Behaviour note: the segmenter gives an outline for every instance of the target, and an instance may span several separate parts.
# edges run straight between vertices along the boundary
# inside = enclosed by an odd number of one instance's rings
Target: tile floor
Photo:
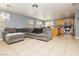
[[[20,42],[16,43],[10,45],[6,43],[5,42],[0,40],[0,55],[3,56],[78,56],[79,54],[79,40],[78,39],[74,39],[72,36],[66,35],[64,37],[60,37],[62,36],[53,39],[48,42],[44,42],[39,40],[29,38],[25,38],[25,40]]]

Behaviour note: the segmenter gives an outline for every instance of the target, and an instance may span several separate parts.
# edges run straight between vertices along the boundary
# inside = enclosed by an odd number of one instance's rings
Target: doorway
[[[73,35],[74,33],[74,20],[71,16],[71,18],[57,19],[55,25],[57,26],[58,30],[58,36],[61,35]]]
[[[65,18],[64,25],[64,34],[67,35],[73,35],[74,31],[74,22],[73,18],[67,18],[66,20]]]

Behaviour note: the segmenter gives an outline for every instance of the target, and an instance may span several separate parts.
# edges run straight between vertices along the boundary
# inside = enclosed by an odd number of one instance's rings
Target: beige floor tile
[[[72,55],[76,56],[79,56],[79,48],[66,48],[65,55],[70,56],[74,56]]]
[[[26,56],[24,55],[29,56],[64,56],[62,55],[66,56],[64,55],[68,56],[72,56],[75,55],[73,56],[79,55],[79,40],[74,39],[73,37],[69,35],[66,35],[62,37],[63,36],[61,36],[54,38],[51,40],[47,42],[42,41],[34,39],[29,38],[25,38],[25,40],[20,42],[16,43],[10,45],[6,43],[5,42],[0,40],[0,55],[3,56],[3,55],[8,56],[13,56],[11,55],[15,56],[19,55],[17,56]]]

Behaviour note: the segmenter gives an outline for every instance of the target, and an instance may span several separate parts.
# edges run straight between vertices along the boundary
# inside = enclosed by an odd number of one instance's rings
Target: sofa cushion
[[[36,36],[43,37],[47,37],[47,34],[41,33],[40,33]]]
[[[36,36],[37,34],[36,33],[32,33],[26,32],[26,35]]]
[[[32,36],[36,37],[34,36],[43,37],[47,37],[47,34],[42,33],[36,34],[37,33],[32,33],[26,32],[26,37],[28,35]]]
[[[15,33],[16,32],[16,28],[7,28],[4,30],[10,33]]]
[[[37,28],[33,29],[32,33],[38,33],[36,34],[41,33],[42,33],[42,30],[44,29],[40,28]]]
[[[43,29],[43,33],[46,33],[46,27],[41,28]]]
[[[34,28],[26,28],[26,32],[28,32],[32,33],[33,29]]]
[[[6,34],[6,37],[10,37],[15,35],[15,36],[19,35],[23,35],[25,33],[8,33],[10,34]]]
[[[27,31],[26,28],[18,28],[17,27],[16,32],[26,32]]]

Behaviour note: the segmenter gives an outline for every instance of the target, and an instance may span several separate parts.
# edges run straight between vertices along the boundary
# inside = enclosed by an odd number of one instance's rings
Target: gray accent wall
[[[3,10],[0,10],[1,13],[2,11],[6,13],[9,13],[10,14],[10,18],[9,22],[6,18],[5,21],[5,22],[3,30],[4,30],[5,27],[16,28],[28,28],[29,27],[29,23],[28,20],[33,20],[34,22],[33,26],[35,29],[36,25],[36,20],[38,20],[42,22],[44,25],[44,21],[41,20],[37,18],[26,16],[18,14],[11,12]],[[0,31],[0,37],[2,37],[2,31]]]
[[[7,25],[4,27],[10,27],[14,28],[12,27],[19,28],[24,28],[29,26],[27,21],[28,19],[24,16],[19,15],[12,13],[10,13],[10,21],[7,21]]]

